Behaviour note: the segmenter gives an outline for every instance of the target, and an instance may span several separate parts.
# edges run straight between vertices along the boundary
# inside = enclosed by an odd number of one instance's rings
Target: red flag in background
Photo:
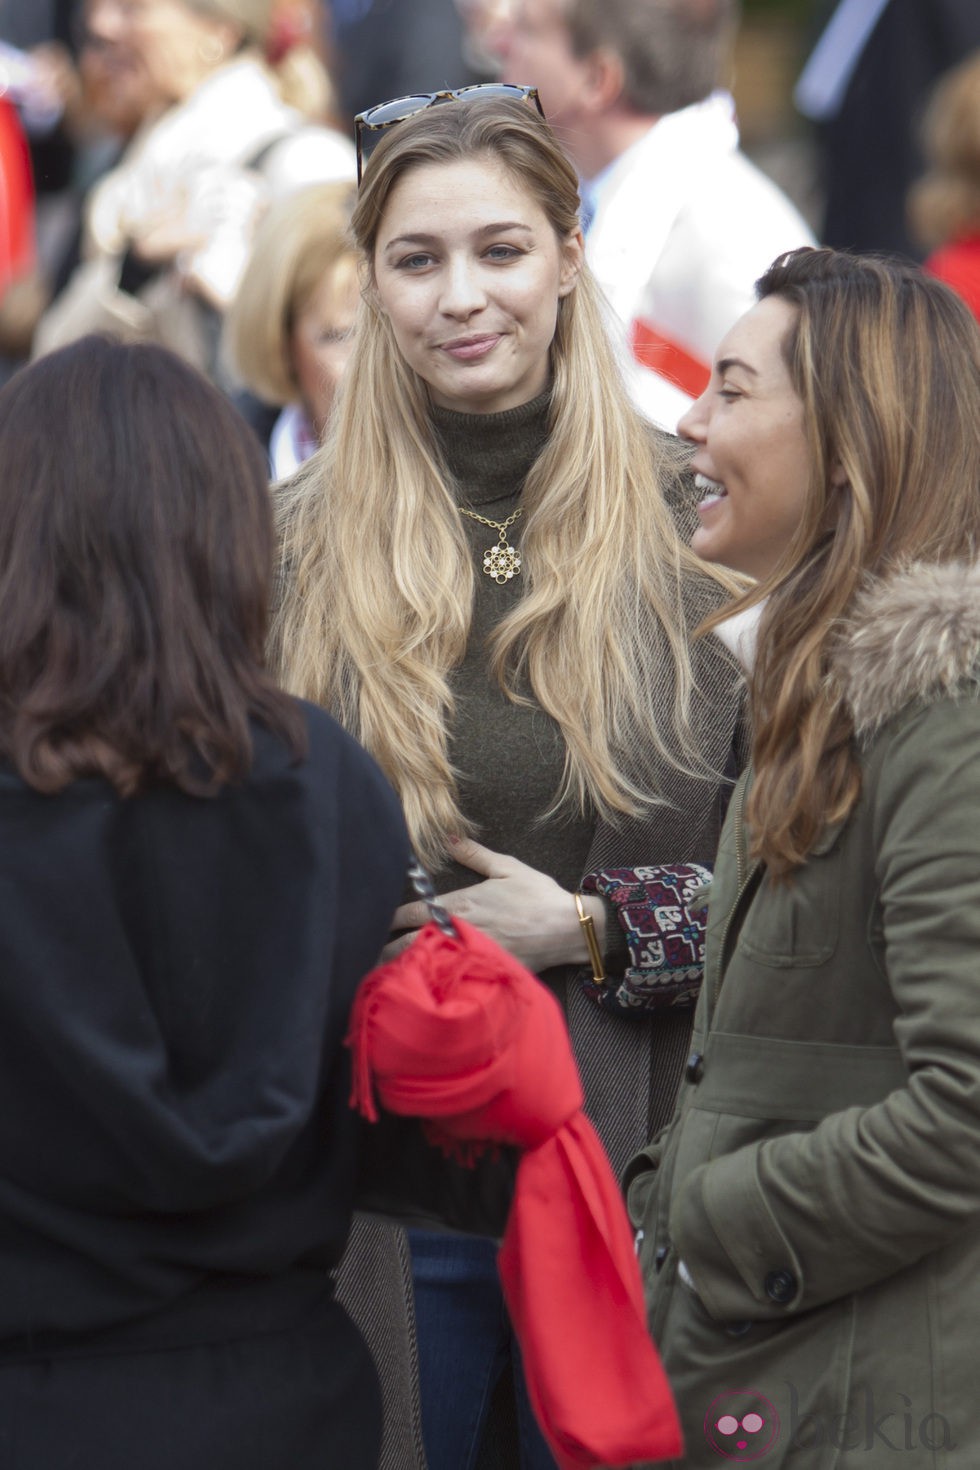
[[[16,112],[9,102],[0,97],[0,299],[11,281],[28,271],[34,260],[34,202],[28,147]]]

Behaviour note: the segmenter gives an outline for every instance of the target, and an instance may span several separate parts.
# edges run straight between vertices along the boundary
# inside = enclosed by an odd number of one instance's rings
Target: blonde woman
[[[239,290],[226,322],[226,344],[235,373],[258,399],[282,409],[272,426],[268,446],[273,478],[280,479],[292,473],[318,448],[351,347],[358,300],[357,259],[347,233],[354,191],[345,184],[324,184],[302,190],[272,206],[260,225]]]
[[[534,105],[534,89],[493,86],[387,103],[359,119],[361,153],[374,141],[351,224],[363,259],[364,299],[350,366],[325,447],[278,496],[283,586],[272,638],[285,684],[331,709],[376,757],[399,792],[413,840],[447,906],[499,940],[563,997],[593,1115],[619,1163],[669,1114],[687,1044],[688,1020],[678,1009],[642,1019],[604,1014],[576,981],[583,972],[596,996],[629,960],[616,920],[599,894],[579,894],[583,873],[616,864],[707,862],[718,828],[721,773],[731,765],[740,705],[739,674],[717,638],[691,646],[689,633],[724,597],[725,579],[698,563],[676,530],[688,490],[678,441],[650,429],[629,405],[603,332],[596,286],[584,264],[575,173]],[[488,1238],[499,1232],[510,1186],[505,1163],[474,1171],[451,1169],[408,1128],[391,1120],[375,1134],[364,1196],[411,1224],[424,1434],[429,1470],[458,1470],[475,1462],[488,1398],[511,1352]],[[528,1414],[521,1412],[524,1465],[551,1464]],[[412,902],[395,915],[401,945],[425,918]]]

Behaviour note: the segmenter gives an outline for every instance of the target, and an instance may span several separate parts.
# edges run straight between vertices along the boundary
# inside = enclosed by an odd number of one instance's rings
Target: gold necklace
[[[522,564],[520,553],[507,542],[506,532],[523,513],[523,506],[519,508],[502,523],[480,515],[462,506],[458,506],[460,513],[498,532],[498,543],[487,549],[483,559],[483,571],[500,586],[521,572]]]

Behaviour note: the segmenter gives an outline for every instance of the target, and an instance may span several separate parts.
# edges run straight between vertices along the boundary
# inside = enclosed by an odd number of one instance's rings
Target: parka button
[[[765,1277],[764,1286],[766,1294],[772,1301],[778,1304],[786,1304],[793,1300],[798,1292],[798,1282],[793,1272],[787,1269],[770,1271]]]
[[[689,1082],[693,1084],[699,1083],[703,1076],[704,1070],[704,1060],[703,1055],[699,1052],[693,1052],[689,1057],[686,1068],[686,1077]]]
[[[742,1320],[740,1321],[731,1321],[723,1324],[723,1329],[726,1334],[733,1338],[740,1338],[746,1336],[752,1329],[755,1323],[751,1320]]]

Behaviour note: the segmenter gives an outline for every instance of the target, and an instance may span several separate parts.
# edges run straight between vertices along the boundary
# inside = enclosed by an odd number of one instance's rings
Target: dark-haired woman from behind
[[[355,985],[376,960],[400,894],[408,855],[398,804],[369,757],[322,712],[282,694],[262,665],[273,545],[264,456],[220,394],[165,350],[86,339],[29,367],[0,393],[0,1227],[0,1461],[14,1470],[88,1465],[104,1470],[264,1470],[375,1466],[380,1415],[374,1370],[358,1334],[332,1296],[330,1275],[349,1228],[355,1142],[343,1039]]]

